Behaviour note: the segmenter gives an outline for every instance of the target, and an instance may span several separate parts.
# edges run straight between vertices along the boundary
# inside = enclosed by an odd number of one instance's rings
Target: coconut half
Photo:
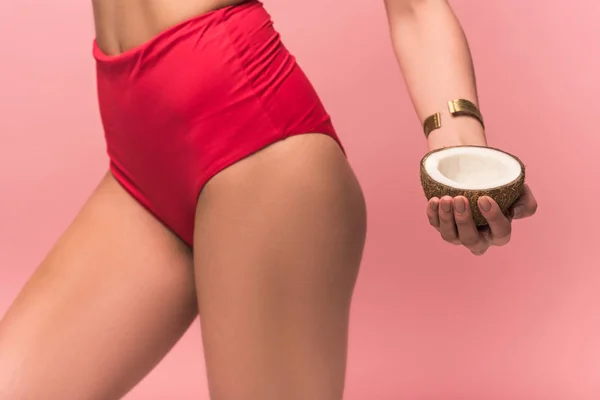
[[[508,211],[521,194],[525,178],[525,168],[523,164],[517,157],[495,148],[475,146],[458,146],[439,149],[428,153],[422,158],[420,171],[421,183],[425,194],[428,200],[434,197],[441,198],[445,196],[463,196],[468,199],[476,226],[486,226],[487,222],[481,213],[477,204],[479,197],[488,196],[496,201],[504,214],[508,215]]]

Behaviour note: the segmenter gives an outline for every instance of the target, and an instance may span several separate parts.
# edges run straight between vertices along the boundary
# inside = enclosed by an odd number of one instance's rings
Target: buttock
[[[97,61],[97,79],[100,110],[112,172],[125,189],[191,247],[197,198],[206,182],[223,169],[272,143],[290,136],[305,133],[322,133],[333,137],[343,149],[331,120],[312,85],[273,27],[272,20],[259,1],[251,1],[204,14],[169,28],[142,45],[116,56],[104,55],[95,43],[94,54]]]

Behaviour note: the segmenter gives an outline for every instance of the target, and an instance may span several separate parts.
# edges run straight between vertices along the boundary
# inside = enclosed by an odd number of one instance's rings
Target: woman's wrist
[[[453,117],[444,115],[444,122],[441,127],[432,131],[427,138],[429,150],[434,150],[445,147],[465,145],[487,146],[487,141],[484,128],[476,119],[469,116],[457,116]]]

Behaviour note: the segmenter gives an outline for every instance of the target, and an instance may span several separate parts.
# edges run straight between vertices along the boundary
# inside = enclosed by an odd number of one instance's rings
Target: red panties
[[[196,204],[201,189],[215,174],[234,163],[271,144],[292,135],[307,133],[322,133],[330,136],[340,143],[330,118],[311,84],[272,26],[271,18],[259,1],[250,1],[201,15],[170,28],[140,46],[116,56],[105,56],[94,41],[94,56],[97,62],[97,80],[100,111],[113,175],[130,194],[186,243],[192,245]]]

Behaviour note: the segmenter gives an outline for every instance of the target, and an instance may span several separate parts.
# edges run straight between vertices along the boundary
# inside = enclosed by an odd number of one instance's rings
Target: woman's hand
[[[475,226],[467,199],[461,196],[453,198],[446,196],[439,199],[434,197],[428,202],[427,215],[430,223],[441,235],[444,240],[455,245],[463,245],[476,255],[482,255],[492,246],[504,246],[510,241],[511,233],[511,223],[513,219],[520,219],[532,216],[537,211],[537,203],[529,186],[525,185],[522,194],[516,203],[512,206],[508,217],[503,214],[495,201],[488,197],[480,197],[477,204],[489,225],[483,229],[479,229]]]

